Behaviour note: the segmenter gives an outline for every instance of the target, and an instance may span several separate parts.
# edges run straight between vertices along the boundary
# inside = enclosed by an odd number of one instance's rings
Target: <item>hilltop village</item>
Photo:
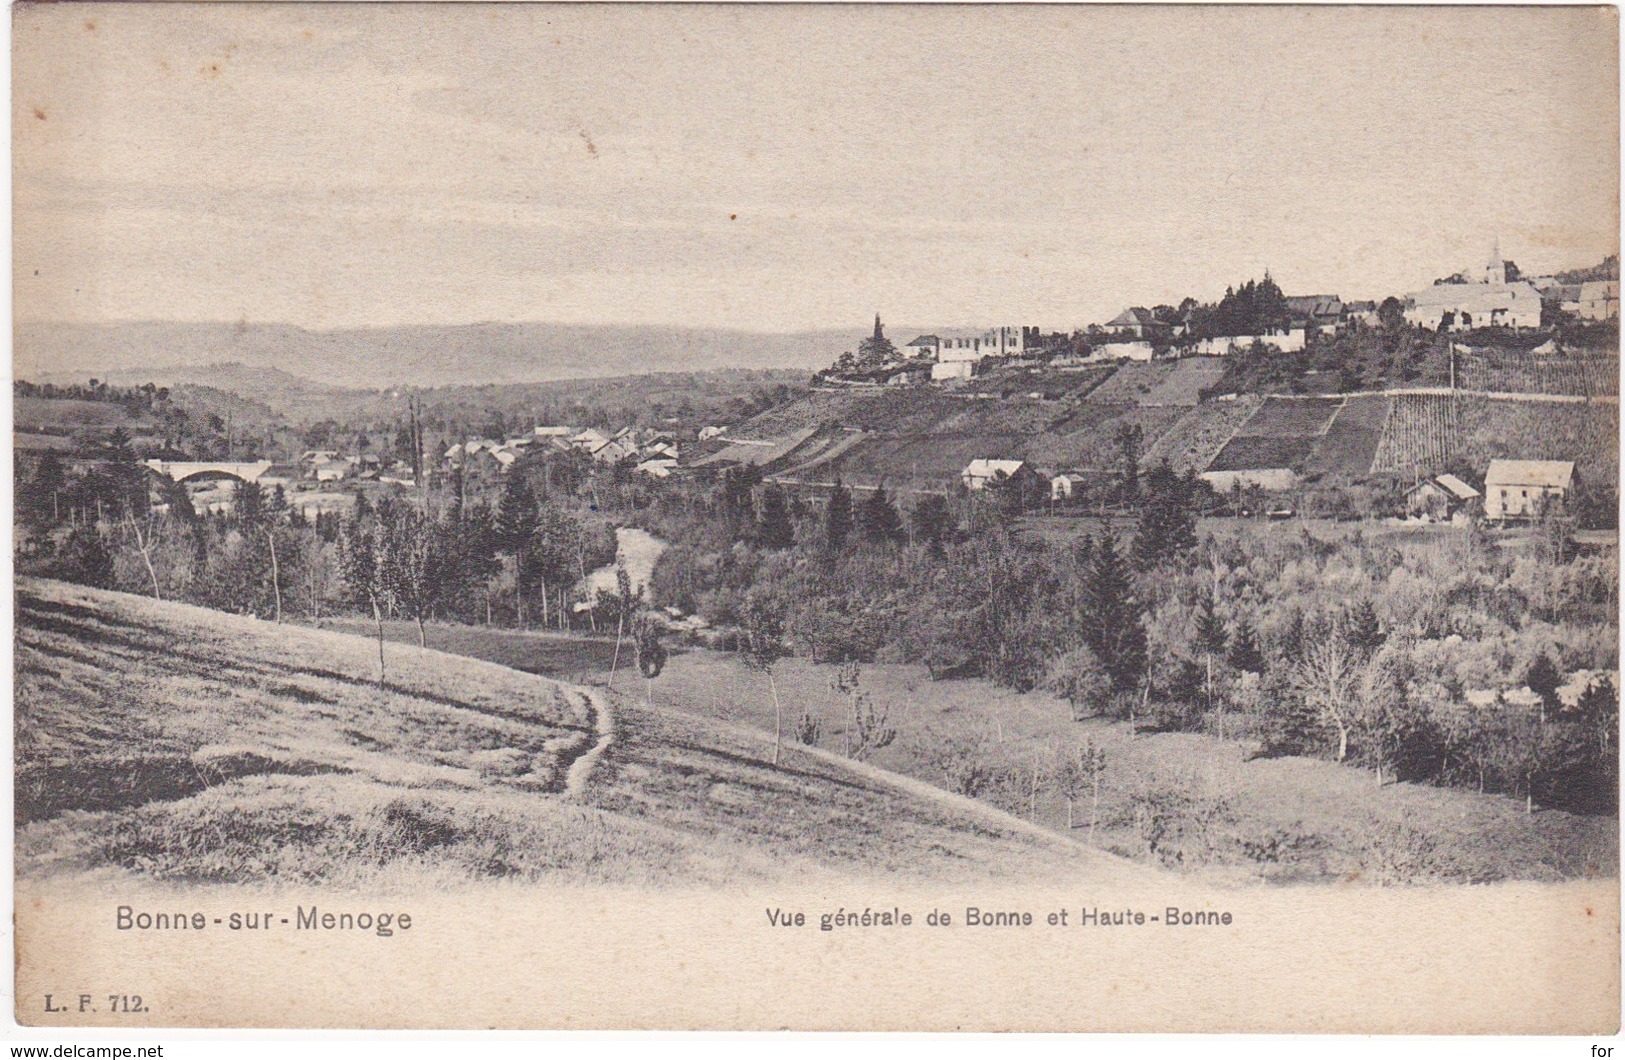
[[[688,468],[742,463],[787,487],[883,489],[906,493],[978,489],[1010,479],[1028,508],[1058,513],[1107,510],[1127,474],[1150,472],[1164,461],[1178,474],[1192,473],[1235,511],[1464,519],[1480,514],[1496,521],[1527,518],[1574,488],[1577,470],[1605,487],[1617,478],[1617,261],[1558,275],[1526,277],[1496,247],[1485,267],[1452,275],[1402,297],[1347,302],[1335,295],[1286,296],[1269,276],[1230,288],[1219,302],[1128,308],[1106,322],[1065,334],[1027,325],[927,332],[896,346],[877,315],[872,334],[812,378],[813,393],[800,404],[736,426],[683,461]]]

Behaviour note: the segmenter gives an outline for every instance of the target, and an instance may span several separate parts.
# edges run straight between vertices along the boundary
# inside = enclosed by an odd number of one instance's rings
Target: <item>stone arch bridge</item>
[[[274,466],[270,460],[263,460],[251,463],[229,462],[176,462],[151,459],[144,462],[146,466],[155,473],[167,476],[179,483],[208,479],[230,478],[245,482],[255,482]]]

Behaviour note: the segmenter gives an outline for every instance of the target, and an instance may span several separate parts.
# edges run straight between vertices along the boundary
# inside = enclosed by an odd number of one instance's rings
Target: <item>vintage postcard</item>
[[[28,1027],[540,1028],[1613,1034],[1619,1028],[1619,65],[1615,7],[19,3],[13,12],[15,1020]]]

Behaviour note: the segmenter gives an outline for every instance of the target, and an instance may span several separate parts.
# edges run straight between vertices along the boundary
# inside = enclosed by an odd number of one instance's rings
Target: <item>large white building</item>
[[[1508,282],[1506,266],[1497,241],[1483,270],[1466,270],[1456,278],[1478,276],[1478,282],[1441,283],[1406,296],[1405,319],[1411,324],[1432,330],[1466,330],[1477,327],[1539,328],[1541,321],[1541,296],[1533,285],[1523,281]]]
[[[1407,295],[1404,318],[1411,324],[1432,330],[1465,330],[1476,327],[1497,326],[1513,328],[1538,328],[1541,323],[1541,297],[1533,286],[1522,281],[1510,283],[1440,284]]]
[[[955,330],[920,336],[905,346],[912,356],[925,357],[942,363],[965,362],[976,362],[988,356],[1021,356],[1029,350],[1027,329],[1017,326],[1002,326],[981,330]]]

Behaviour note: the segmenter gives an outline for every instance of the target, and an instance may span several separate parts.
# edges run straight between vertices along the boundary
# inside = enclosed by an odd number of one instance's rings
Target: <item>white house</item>
[[[1028,352],[1028,329],[1018,326],[1002,326],[985,329],[957,330],[919,336],[904,347],[912,357],[928,358],[941,362],[975,362],[990,356],[1017,357]]]
[[[1586,282],[1580,286],[1577,311],[1583,319],[1596,320],[1618,319],[1620,312],[1620,282],[1616,280]]]
[[[1072,498],[1077,490],[1081,489],[1086,483],[1085,476],[1073,473],[1062,473],[1054,476],[1050,479],[1051,491],[1051,499],[1057,501],[1066,500]]]
[[[675,459],[662,457],[647,460],[637,465],[635,470],[658,480],[668,478],[676,469],[679,462]]]
[[[962,472],[962,482],[968,490],[980,490],[996,480],[1014,478],[1027,466],[1022,460],[995,459],[975,459],[970,462]]]
[[[1538,516],[1546,502],[1563,503],[1574,484],[1574,463],[1566,461],[1503,460],[1491,460],[1485,479],[1484,515],[1491,519],[1526,518]]]
[[[1500,326],[1515,328],[1538,328],[1541,322],[1541,297],[1532,285],[1521,281],[1512,283],[1467,283],[1440,284],[1409,294],[1406,299],[1405,318],[1411,324],[1432,330],[1463,330],[1475,327]]]

